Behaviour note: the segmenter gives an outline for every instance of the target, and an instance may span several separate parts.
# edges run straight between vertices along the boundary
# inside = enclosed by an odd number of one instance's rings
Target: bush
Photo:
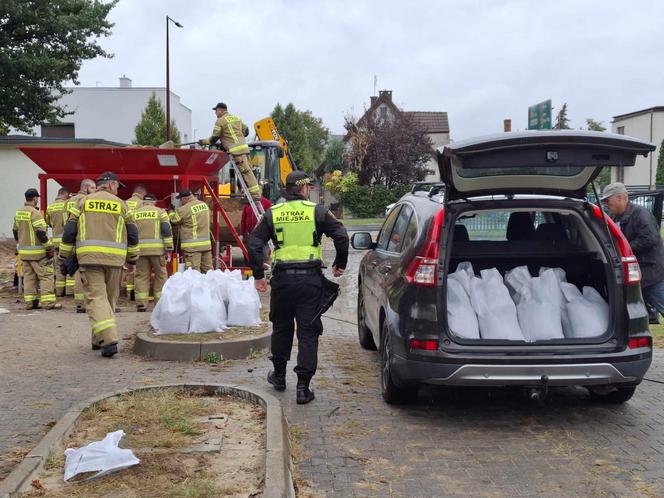
[[[411,187],[408,185],[400,185],[391,189],[383,185],[371,186],[365,186],[355,185],[350,187],[344,192],[339,192],[338,197],[347,209],[351,211],[354,217],[359,218],[369,218],[383,216],[388,205],[398,201],[404,194],[410,191]]]

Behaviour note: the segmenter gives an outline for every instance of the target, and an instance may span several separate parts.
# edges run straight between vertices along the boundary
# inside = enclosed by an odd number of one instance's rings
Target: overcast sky
[[[210,107],[222,100],[249,125],[270,113],[276,103],[292,103],[300,110],[311,110],[334,133],[342,133],[344,114],[361,115],[374,90],[374,74],[379,88],[392,90],[394,100],[402,109],[412,111],[448,111],[453,140],[502,130],[502,119],[511,117],[515,131],[527,127],[527,106],[551,98],[555,111],[567,101],[572,128],[585,127],[585,119],[591,117],[610,125],[612,116],[664,103],[664,1],[431,1],[215,0],[121,0],[109,16],[115,24],[112,35],[99,43],[116,57],[85,62],[79,77],[83,86],[118,86],[118,78],[125,73],[136,86],[165,86],[165,15],[169,15],[184,25],[183,30],[171,26],[171,88],[192,111],[196,138],[209,135],[215,119]]]

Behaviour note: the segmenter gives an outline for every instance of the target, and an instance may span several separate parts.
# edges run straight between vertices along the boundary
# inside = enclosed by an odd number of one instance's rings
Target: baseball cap
[[[600,196],[600,200],[604,200],[614,195],[619,194],[628,194],[627,190],[624,184],[620,182],[615,182],[606,186]]]
[[[155,195],[150,193],[146,194],[145,194],[143,198],[144,201],[156,201],[157,199]]]
[[[33,188],[29,188],[31,189],[26,190],[24,196],[25,194],[25,199],[29,201],[40,196],[39,192],[35,189]]]
[[[215,107],[211,108],[214,110],[219,109],[217,108],[227,109],[227,105],[225,103],[221,102],[218,102]]]
[[[176,197],[178,199],[192,195],[191,191],[188,189],[182,189],[184,190],[180,191]]]
[[[311,179],[307,175],[307,174],[302,171],[293,171],[287,176],[286,181],[286,186],[298,186],[307,185],[311,183]]]
[[[103,173],[96,179],[96,183],[112,181],[116,181],[119,183],[120,187],[126,187],[126,185],[120,181],[119,177],[115,173],[108,171]]]

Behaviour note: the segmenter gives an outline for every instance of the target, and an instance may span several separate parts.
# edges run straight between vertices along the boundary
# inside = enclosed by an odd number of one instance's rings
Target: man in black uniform
[[[333,264],[333,276],[338,277],[343,274],[348,258],[348,236],[344,227],[325,207],[308,201],[310,180],[302,171],[293,171],[286,179],[285,201],[268,209],[248,240],[248,248],[256,289],[264,293],[268,287],[263,268],[263,249],[270,239],[274,244],[274,269],[270,285],[272,289],[270,307],[270,319],[273,324],[271,350],[274,369],[269,372],[267,380],[278,392],[286,389],[286,364],[290,358],[296,321],[299,346],[297,364],[294,370],[297,375],[297,404],[304,404],[314,400],[314,394],[309,385],[317,366],[317,353],[319,336],[322,332],[322,323],[319,316],[325,281],[322,272],[322,249],[320,244],[323,233],[333,239],[336,252],[336,257]]]

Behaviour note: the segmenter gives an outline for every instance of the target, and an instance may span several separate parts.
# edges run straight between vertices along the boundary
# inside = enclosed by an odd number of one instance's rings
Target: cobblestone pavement
[[[593,405],[583,389],[556,391],[545,405],[532,404],[519,390],[430,390],[423,392],[418,406],[392,407],[380,400],[377,353],[360,350],[356,337],[353,281],[360,254],[354,253],[344,284],[344,293],[325,322],[325,332],[321,339],[319,370],[314,382],[318,399],[306,406],[295,405],[294,374],[289,373],[287,392],[274,394],[281,400],[294,433],[298,433],[298,482],[302,496],[407,496],[411,497],[484,496],[664,496],[664,385],[645,381],[633,399],[622,407]],[[103,360],[89,350],[87,317],[73,313],[71,302],[63,312],[25,312],[5,298],[0,304],[13,311],[0,317],[0,479],[12,468],[11,457],[30,449],[67,408],[102,391],[167,382],[202,382],[235,383],[266,389],[264,380],[269,364],[265,357],[244,361],[226,362],[219,366],[147,361],[129,354],[131,338],[123,339],[120,354],[111,360]],[[124,312],[119,315],[120,328],[128,332],[147,328],[147,315]],[[664,352],[659,349],[648,378],[664,382]]]

